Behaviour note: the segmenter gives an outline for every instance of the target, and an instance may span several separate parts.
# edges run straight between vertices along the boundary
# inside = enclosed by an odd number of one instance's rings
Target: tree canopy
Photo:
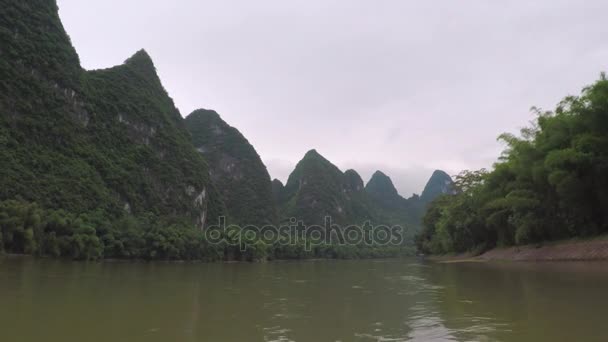
[[[608,129],[608,81],[603,73],[599,80],[584,89],[580,96],[569,96],[563,99],[552,112],[533,108],[536,118],[529,127],[522,129],[519,135],[504,133],[497,138],[506,144],[506,148],[491,171],[464,171],[455,180],[455,194],[443,196],[432,203],[424,218],[424,229],[417,240],[419,250],[429,253],[480,251],[497,246],[521,245],[559,239],[597,235],[608,231]]]

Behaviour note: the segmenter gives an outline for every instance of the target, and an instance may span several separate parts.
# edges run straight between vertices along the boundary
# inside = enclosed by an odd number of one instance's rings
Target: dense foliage
[[[342,225],[353,224],[362,224],[366,219],[376,223],[380,220],[370,200],[366,195],[363,189],[363,183],[360,177],[353,169],[344,173],[315,150],[309,150],[290,175],[281,195],[284,201],[281,208],[282,219],[286,220],[293,217],[303,221],[307,225],[324,225],[326,215],[330,216],[334,223]]]
[[[224,243],[210,243],[205,236],[206,227],[227,215],[229,223],[262,225],[278,223],[277,209],[280,205],[283,221],[292,216],[309,224],[319,224],[329,214],[338,225],[359,224],[366,220],[387,225],[402,222],[382,212],[364,190],[363,181],[354,170],[342,172],[314,151],[309,152],[293,173],[285,187],[278,183],[271,184],[268,172],[252,146],[236,129],[227,125],[215,112],[200,110],[183,119],[161,83],[151,59],[143,49],[118,66],[101,70],[87,71],[82,69],[77,55],[59,19],[55,1],[43,0],[22,1],[0,0],[0,193],[0,252],[85,259],[116,258],[211,260],[254,260],[270,258],[348,258],[393,256],[411,252],[410,246],[318,245],[308,248],[306,237],[294,244],[253,239],[235,240],[240,232],[233,230],[223,232]]]
[[[310,150],[296,166],[295,170],[291,174],[285,187],[277,181],[273,182],[275,198],[280,202],[281,215],[283,222],[291,218],[301,220],[308,225],[317,225],[324,226],[326,216],[331,217],[333,223],[343,226],[352,225],[361,225],[368,221],[374,225],[382,225],[399,226],[405,229],[404,246],[413,243],[415,233],[419,230],[419,221],[425,206],[417,195],[407,200],[400,196],[389,177],[379,171],[374,174],[365,187],[357,171],[349,170],[342,172],[334,165],[315,150]],[[441,179],[443,185],[446,179]],[[435,182],[433,178],[428,182]]]
[[[228,229],[221,243],[210,243],[203,232],[187,222],[169,222],[151,214],[137,219],[130,215],[126,215],[112,222],[100,210],[84,214],[77,215],[61,210],[45,210],[34,204],[21,201],[9,200],[0,203],[0,252],[26,254],[89,260],[103,258],[130,259],[195,260],[213,261],[228,260],[237,260],[250,261],[268,259],[339,258],[361,258],[392,257],[411,253],[410,249],[397,246],[389,247],[383,246],[324,244],[310,245],[305,239],[289,244],[282,240],[268,242],[258,239],[243,237],[237,239],[237,231]]]
[[[231,222],[241,225],[252,225],[261,226],[278,223],[276,206],[273,198],[272,187],[268,171],[254,148],[240,132],[223,121],[215,111],[202,109],[192,112],[185,120],[185,125],[191,134],[194,145],[204,156],[209,165],[212,180],[221,194],[227,208],[228,217]]]
[[[421,196],[414,195],[406,199],[399,195],[390,178],[381,171],[376,171],[366,185],[365,190],[374,203],[381,215],[387,221],[406,225],[414,233],[420,231],[422,217],[426,210],[429,202],[442,195],[451,192],[452,179],[443,171],[436,170],[426,184]]]
[[[451,177],[445,172],[441,170],[435,170],[426,184],[420,196],[419,201],[424,207],[438,197],[444,194],[448,194],[453,192],[453,181]]]
[[[0,57],[0,172],[0,200],[20,198],[28,202],[34,202],[47,209],[62,209],[77,215],[100,209],[110,220],[127,212],[137,217],[151,214],[173,220],[185,217],[202,227],[204,217],[216,216],[224,210],[209,178],[206,163],[193,147],[180,114],[162,86],[151,60],[144,51],[140,51],[122,65],[106,70],[84,71],[58,17],[55,1],[15,1],[3,0],[0,15],[0,39],[2,46]]]
[[[391,179],[381,171],[376,171],[365,186],[365,191],[380,205],[384,207],[393,209],[403,207],[405,199],[399,195]]]
[[[537,117],[532,126],[522,129],[520,137],[505,133],[498,138],[506,143],[507,147],[492,171],[466,171],[457,177],[455,186],[456,194],[442,197],[433,202],[424,219],[424,230],[418,239],[418,249],[427,253],[440,253],[474,251],[479,252],[494,247],[527,244],[566,238],[592,236],[608,231],[608,138],[608,81],[603,73],[601,78],[594,84],[584,89],[581,95],[566,97],[554,111],[542,111],[535,109]]]

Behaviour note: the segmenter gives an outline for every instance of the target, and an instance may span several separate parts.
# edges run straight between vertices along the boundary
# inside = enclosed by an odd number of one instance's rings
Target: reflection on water
[[[0,258],[0,332],[6,341],[211,341],[538,341],[608,341],[604,327],[608,306],[608,269],[604,263],[482,263],[442,264],[420,263],[413,260],[281,262],[262,264],[209,264],[110,262],[102,263],[83,263],[25,258]]]

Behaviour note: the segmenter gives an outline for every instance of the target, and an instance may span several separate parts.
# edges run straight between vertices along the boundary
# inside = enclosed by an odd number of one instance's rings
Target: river
[[[273,262],[267,263],[165,263],[119,262],[88,263],[20,257],[0,258],[0,334],[2,341],[36,342],[155,341],[340,341],[344,342],[357,341],[608,341],[608,263],[458,263],[450,264],[424,263],[415,259],[387,260]]]

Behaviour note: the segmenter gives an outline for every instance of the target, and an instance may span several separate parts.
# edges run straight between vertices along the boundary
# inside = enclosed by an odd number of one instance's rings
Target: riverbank
[[[547,243],[540,245],[531,245],[502,248],[497,248],[487,251],[480,255],[475,256],[471,254],[467,254],[440,256],[433,256],[429,258],[434,261],[447,263],[458,262],[479,262],[495,260],[514,261],[591,261],[608,260],[608,236],[603,236],[598,238],[587,240],[571,240]]]

